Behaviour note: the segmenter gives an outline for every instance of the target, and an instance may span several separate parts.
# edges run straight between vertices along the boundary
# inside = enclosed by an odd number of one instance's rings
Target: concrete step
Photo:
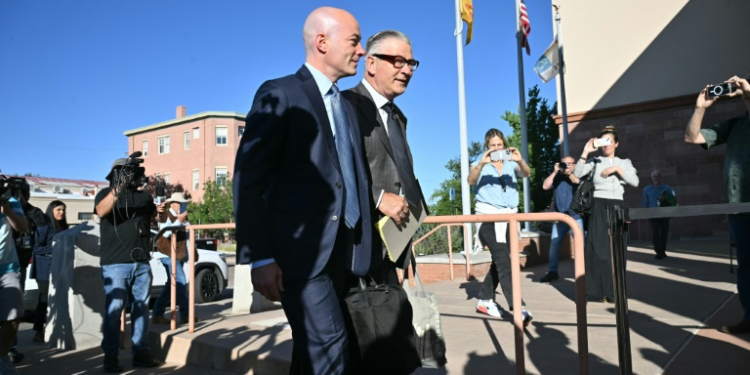
[[[228,315],[196,323],[195,333],[189,334],[187,325],[180,326],[174,331],[170,331],[167,326],[158,326],[152,325],[149,337],[153,353],[170,364],[179,366],[186,365],[231,372],[254,374],[288,374],[292,351],[292,334],[282,310],[274,310],[255,314]]]

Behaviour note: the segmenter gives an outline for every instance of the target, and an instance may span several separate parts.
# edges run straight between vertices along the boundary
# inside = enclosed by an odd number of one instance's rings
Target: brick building
[[[156,175],[162,177],[165,182],[173,184],[181,183],[192,196],[193,202],[202,200],[204,182],[209,179],[226,185],[227,176],[231,178],[237,149],[244,129],[245,114],[230,112],[209,111],[187,116],[185,106],[177,106],[175,119],[162,122],[131,130],[125,131],[124,135],[128,137],[128,153],[139,151],[143,152],[144,166],[148,175]]]
[[[726,202],[723,171],[725,145],[706,152],[697,146],[684,143],[683,134],[694,107],[698,92],[708,84],[719,83],[734,75],[744,76],[750,68],[750,49],[745,48],[750,25],[745,18],[750,12],[750,2],[743,0],[678,0],[611,2],[584,0],[561,0],[554,3],[561,6],[566,67],[565,81],[570,139],[570,152],[575,159],[579,156],[585,143],[607,125],[614,125],[621,136],[617,156],[630,158],[637,169],[641,183],[638,189],[626,188],[625,201],[631,207],[640,207],[643,188],[651,183],[650,174],[656,168],[662,172],[662,181],[675,188],[679,205],[717,204]],[[728,231],[725,215],[671,219],[670,238],[727,237]],[[704,127],[745,112],[747,108],[741,100],[722,98],[708,110],[703,123]],[[649,223],[636,221],[631,228],[631,238],[645,240],[650,239]],[[718,25],[721,30],[716,34],[711,27]],[[560,125],[563,119],[559,115],[556,120]]]

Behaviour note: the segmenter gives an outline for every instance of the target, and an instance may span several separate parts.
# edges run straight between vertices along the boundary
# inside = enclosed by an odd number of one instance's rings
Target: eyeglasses
[[[403,68],[405,64],[409,65],[412,71],[415,71],[419,65],[419,61],[412,59],[408,60],[401,56],[394,55],[378,54],[374,54],[372,55],[380,59],[389,61],[395,68],[399,69]]]

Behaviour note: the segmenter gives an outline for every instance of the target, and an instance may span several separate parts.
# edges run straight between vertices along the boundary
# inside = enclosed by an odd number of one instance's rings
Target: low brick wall
[[[548,263],[549,255],[550,235],[545,233],[531,233],[523,235],[519,242],[520,247],[527,255],[520,258],[521,268]],[[417,257],[417,268],[423,283],[432,283],[450,280],[450,266],[447,262],[447,253],[441,260],[433,257]],[[471,258],[471,263],[469,279],[483,280],[490,268],[491,262],[488,251],[484,251],[481,260]],[[466,269],[466,262],[462,255],[455,253],[453,266],[454,280],[467,280]],[[572,248],[573,244],[572,237],[568,236],[560,250],[560,260],[572,259]]]

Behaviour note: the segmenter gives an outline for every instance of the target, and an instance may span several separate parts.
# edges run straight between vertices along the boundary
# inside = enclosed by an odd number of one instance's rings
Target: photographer
[[[722,94],[731,97],[741,96],[746,106],[750,112],[750,85],[747,80],[734,76],[721,85],[708,86],[701,91],[696,101],[695,109],[685,131],[684,139],[686,143],[703,145],[704,150],[727,143],[724,166],[724,180],[726,184],[726,195],[729,203],[737,203],[750,202],[750,173],[747,169],[750,159],[750,148],[746,146],[750,141],[750,119],[747,112],[743,115],[720,122],[709,128],[701,129],[701,124],[706,110],[720,97],[706,94],[710,91],[716,93],[715,87],[726,87],[730,84],[733,89],[727,90]],[[743,320],[732,326],[722,326],[719,330],[726,333],[736,334],[750,332],[750,213],[728,214],[729,228],[736,246],[738,263],[737,278],[739,299],[744,310]]]
[[[95,213],[101,218],[100,225],[101,234],[100,261],[104,281],[105,301],[105,313],[102,330],[103,338],[101,346],[104,352],[104,371],[109,372],[119,372],[124,371],[118,360],[120,327],[120,318],[126,300],[129,304],[131,317],[133,348],[133,367],[154,367],[161,364],[149,353],[148,332],[148,306],[152,275],[149,264],[150,256],[150,223],[157,210],[161,213],[165,209],[163,204],[157,207],[149,194],[138,188],[146,181],[143,168],[139,166],[138,152],[128,158],[116,160],[106,178],[112,187],[102,189],[95,197]]]
[[[8,354],[15,337],[19,324],[24,312],[23,305],[23,296],[21,290],[20,267],[12,234],[12,230],[20,232],[28,232],[28,226],[21,205],[12,195],[12,180],[0,174],[0,374],[19,374]]]
[[[555,164],[553,172],[543,181],[543,189],[546,190],[554,189],[552,205],[555,212],[564,213],[574,218],[583,232],[583,221],[579,214],[569,209],[569,207],[579,183],[579,179],[573,175],[575,162],[574,157],[567,156],[562,159],[561,163]],[[558,269],[559,259],[559,250],[564,239],[571,228],[564,222],[553,222],[550,244],[548,273],[540,279],[540,282],[547,283],[559,279]]]

